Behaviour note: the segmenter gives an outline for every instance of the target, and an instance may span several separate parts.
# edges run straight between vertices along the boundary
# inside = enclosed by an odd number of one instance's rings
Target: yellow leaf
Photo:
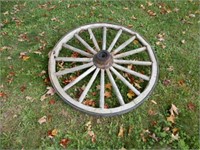
[[[134,40],[133,43],[136,45],[138,45],[139,41],[138,40]]]
[[[31,57],[27,56],[23,56],[22,59],[24,61],[26,61]]]
[[[132,90],[128,90],[130,91],[127,93],[128,98],[131,99],[135,96],[135,94]]]
[[[120,127],[120,129],[118,135],[118,137],[122,138],[124,135],[124,129],[122,124]]]
[[[53,129],[51,133],[52,136],[56,136],[58,132],[58,130],[57,129]]]

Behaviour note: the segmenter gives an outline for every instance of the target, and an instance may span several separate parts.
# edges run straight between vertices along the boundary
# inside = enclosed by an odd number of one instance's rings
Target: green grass
[[[1,80],[1,92],[7,95],[1,97],[1,123],[0,127],[1,131],[1,149],[62,149],[59,143],[61,139],[66,138],[70,139],[70,143],[66,147],[70,149],[122,149],[120,148],[132,149],[199,149],[199,124],[198,120],[199,98],[199,72],[198,68],[199,58],[199,1],[152,1],[153,6],[149,6],[145,1],[99,1],[95,2],[91,1],[41,1],[36,2],[32,1],[7,2],[2,0],[1,5]],[[108,22],[128,26],[132,25],[132,29],[138,32],[146,38],[155,50],[160,64],[160,75],[158,83],[155,90],[148,100],[136,109],[124,115],[112,117],[93,117],[78,111],[63,102],[59,96],[55,95],[49,97],[43,101],[40,101],[40,97],[46,92],[46,87],[51,84],[44,82],[48,75],[38,76],[43,70],[47,71],[48,65],[48,54],[52,49],[56,43],[64,34],[72,29],[93,22]],[[175,123],[168,122],[166,118],[169,116],[169,110],[173,103],[179,110],[179,114],[176,118]],[[85,124],[91,120],[92,130],[96,136],[96,142],[92,143]],[[158,33],[165,33],[164,42],[166,48],[156,45]],[[174,128],[178,128],[179,139],[172,141],[171,135]],[[57,129],[58,133],[52,140],[48,136],[48,130]],[[19,58],[21,52],[27,52],[29,58],[26,62]],[[37,120],[43,116],[47,116],[48,119],[46,123],[40,125]],[[163,14],[159,12],[163,9],[158,7],[165,7],[173,12]],[[121,125],[123,125],[124,133],[124,137],[118,137],[119,130]],[[27,41],[19,41],[19,35],[26,33]],[[149,10],[156,12],[156,16],[151,16],[146,12]],[[169,85],[162,84],[164,80],[171,80]],[[126,87],[122,85],[123,95],[126,95]],[[55,99],[55,105],[48,104],[51,99]],[[187,105],[191,103],[195,106],[190,110]],[[156,115],[150,115],[148,110],[153,110]],[[173,71],[168,71],[169,66],[173,66]],[[157,141],[151,137],[154,133],[157,138]],[[166,127],[169,127],[169,132],[162,129]],[[51,19],[56,17],[59,21],[52,21]],[[41,55],[33,53],[40,50]],[[187,17],[193,13],[196,17]],[[154,100],[158,104],[153,104],[150,100]],[[137,20],[131,19],[134,14]],[[145,6],[145,10],[141,9],[141,5]],[[184,45],[180,42],[185,39]],[[144,132],[148,129],[150,133]],[[178,12],[173,11],[178,8]],[[13,79],[11,83],[7,81]]]

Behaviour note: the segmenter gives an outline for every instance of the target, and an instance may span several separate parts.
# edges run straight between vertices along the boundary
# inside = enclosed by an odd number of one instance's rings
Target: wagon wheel
[[[158,63],[154,51],[144,38],[142,37],[136,32],[122,26],[104,23],[96,23],[94,24],[84,25],[73,30],[68,33],[57,43],[52,52],[49,59],[49,77],[54,88],[63,100],[74,107],[82,111],[93,115],[108,116],[123,114],[139,106],[150,94],[154,88],[158,77]],[[96,89],[99,95],[96,107],[87,105],[84,102],[90,89],[96,80],[100,81],[99,91]],[[119,106],[105,108],[105,80],[108,80],[112,86],[113,95]],[[89,80],[78,98],[73,98],[68,92],[71,88],[79,82],[88,78]],[[122,94],[119,83],[115,80],[118,80],[132,92],[135,96],[129,102],[125,101],[126,95]],[[73,73],[79,72],[83,71],[82,73],[65,85],[63,85],[59,79],[63,76]],[[135,86],[135,84],[125,77],[128,75],[138,79],[137,81],[147,82],[141,90]],[[125,67],[124,65],[146,68],[149,68],[149,76],[140,71],[137,71],[129,67]],[[68,57],[59,55],[63,51],[70,51],[80,55],[77,57]],[[135,56],[138,54],[144,55],[143,54],[148,54],[148,60],[135,60]],[[87,33],[90,37],[93,46],[86,41],[83,36],[81,38],[81,33]],[[115,35],[108,46],[108,40],[109,36],[108,31],[110,30],[114,31]],[[67,68],[63,67],[60,71],[57,64],[61,62],[68,64]],[[123,35],[127,35],[130,37],[119,44],[118,41]],[[70,40],[74,39],[78,41],[75,46],[70,45]],[[137,48],[129,46],[135,42],[140,44]],[[95,30],[102,32],[99,34],[95,34]],[[101,35],[99,42],[97,39],[97,35]],[[77,48],[78,45],[82,45],[82,48]],[[73,63],[78,63],[78,65],[74,66]]]

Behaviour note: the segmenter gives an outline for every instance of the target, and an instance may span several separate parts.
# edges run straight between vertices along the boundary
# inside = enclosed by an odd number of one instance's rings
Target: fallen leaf
[[[158,125],[157,124],[157,121],[153,120],[152,122],[151,120],[151,125],[154,126]]]
[[[151,16],[156,16],[156,13],[154,11],[150,10],[148,10],[147,13]]]
[[[167,121],[170,122],[175,123],[175,116],[171,115],[168,117],[167,116]]]
[[[88,134],[91,138],[91,140],[93,143],[96,142],[96,136],[94,132],[92,130],[92,125],[90,120],[89,122],[87,122],[85,126],[87,127],[87,132]]]
[[[127,7],[122,8],[125,10],[129,10],[129,8]]]
[[[58,132],[58,130],[57,129],[53,129],[51,133],[53,136],[56,136]]]
[[[170,113],[172,116],[175,116],[175,114],[178,115],[178,108],[173,104],[171,106],[170,110],[169,111],[170,111]],[[174,114],[174,113],[176,113]]]
[[[7,96],[4,92],[0,92],[0,97],[6,97]]]
[[[173,11],[177,13],[179,10],[178,8],[174,8]]]
[[[187,104],[188,109],[190,110],[194,110],[196,107],[194,103],[190,102]]]
[[[48,97],[45,93],[44,95],[41,96],[40,100],[43,101]]]
[[[131,99],[136,96],[134,92],[132,90],[128,90],[130,91],[127,93],[128,98]]]
[[[104,94],[104,95],[106,98],[110,98],[112,96],[111,93],[111,92],[106,91]]]
[[[95,143],[96,141],[96,136],[93,131],[89,130],[88,133],[88,134],[91,138],[92,142]]]
[[[109,108],[108,104],[104,104],[104,109],[108,109]]]
[[[150,101],[154,104],[157,104],[157,102],[153,100]]]
[[[177,140],[180,138],[178,132],[175,136],[174,134],[171,135],[172,141]]]
[[[181,40],[181,43],[184,44],[185,44],[185,40]]]
[[[58,18],[54,17],[50,19],[52,20],[50,21],[60,22],[60,20]]]
[[[32,53],[40,55],[43,53],[39,51],[35,51]]]
[[[42,124],[46,122],[47,121],[47,117],[45,116],[44,116],[42,117],[38,120],[39,125],[40,124]]]
[[[111,90],[112,88],[112,84],[111,83],[107,83],[106,85],[105,83],[105,88]]]
[[[174,67],[172,66],[170,66],[166,69],[171,72],[172,71],[174,70]]]
[[[152,116],[156,115],[156,112],[154,110],[150,109],[149,108],[148,113],[151,117]]]
[[[46,74],[46,72],[47,71],[43,70],[37,75],[41,77],[42,76]]]
[[[27,35],[27,33],[22,33],[24,34],[20,34],[18,37],[18,41],[22,42],[25,41],[29,41],[29,39]]]
[[[97,90],[100,90],[102,88],[100,87],[102,86],[98,85],[96,86]]]
[[[8,60],[12,60],[12,57],[10,56],[7,57]]]
[[[84,101],[83,104],[89,106],[95,107],[96,104],[94,100],[88,99]]]
[[[77,58],[79,55],[79,53],[75,52],[73,52],[71,56],[72,57]]]
[[[145,6],[141,4],[140,7],[141,8],[144,10],[145,10]]]
[[[57,135],[58,131],[57,129],[52,129],[54,130],[49,130],[48,133],[48,137],[52,139],[53,138]]]
[[[33,98],[29,96],[26,96],[25,99],[28,100],[32,100]]]
[[[165,41],[165,35],[166,35],[163,31],[161,34],[160,32],[157,36],[157,39],[161,42]]]
[[[138,40],[134,40],[133,42],[136,46],[137,44],[138,46],[139,42]]]
[[[53,95],[55,94],[55,90],[51,87],[47,87],[48,90],[46,94]]]
[[[53,105],[54,103],[55,105],[55,100],[53,99],[52,98],[49,102],[49,104]]]
[[[164,127],[163,130],[165,131],[169,131],[171,129],[168,127]]]
[[[68,138],[63,138],[65,139],[61,139],[60,143],[60,147],[61,146],[64,148],[66,148],[70,141]]]
[[[142,88],[139,84],[135,82],[134,84],[137,89],[141,89]]]
[[[26,61],[31,57],[27,56],[23,56],[22,59],[24,61]]]
[[[180,130],[177,128],[174,128],[173,127],[172,132],[175,136],[178,132]]]
[[[124,129],[123,125],[121,125],[119,130],[118,137],[122,138],[124,135]]]
[[[133,15],[132,14],[131,19],[136,20],[138,19]]]
[[[164,87],[165,86],[168,86],[171,82],[171,80],[167,79],[166,78],[163,82]]]
[[[148,136],[152,138],[156,141],[158,141],[158,139],[155,134],[155,133],[151,134]]]
[[[26,85],[25,87],[24,85],[20,87],[20,91],[23,92],[26,90]]]
[[[196,17],[195,14],[189,14],[190,19],[191,18],[195,18]]]
[[[154,4],[152,2],[148,1],[147,2],[147,6],[152,6]]]
[[[183,80],[179,80],[178,83],[179,86],[184,86],[185,85],[185,81]]]

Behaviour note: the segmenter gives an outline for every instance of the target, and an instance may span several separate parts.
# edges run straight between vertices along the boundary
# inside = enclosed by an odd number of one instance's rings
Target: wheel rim
[[[135,108],[141,104],[150,94],[154,88],[158,77],[158,65],[155,54],[151,47],[138,33],[131,30],[122,26],[104,23],[97,23],[95,24],[91,24],[79,27],[66,34],[57,44],[52,51],[49,60],[49,76],[52,84],[54,88],[64,101],[76,108],[80,110],[93,115],[110,116],[121,114],[125,113]],[[84,104],[84,100],[90,89],[97,77],[97,75],[100,75],[100,87],[99,108],[95,108]],[[105,109],[105,78],[109,78],[108,79],[112,85],[113,91],[119,104],[119,107],[109,108]],[[92,75],[83,91],[78,99],[73,98],[66,92],[73,86],[91,74]],[[122,95],[113,75],[119,79],[123,84],[136,94],[136,97],[131,100],[128,103],[124,101],[124,95]],[[139,91],[136,87],[125,78],[121,72],[128,74],[148,82],[143,90],[144,91]],[[61,85],[59,78],[67,74],[73,73],[85,69],[87,69],[75,79],[64,86]],[[150,74],[149,76],[125,67],[121,65],[129,65],[150,67]],[[57,70],[56,67],[58,62],[72,63],[77,62],[83,62],[84,64],[62,70]],[[150,61],[131,60],[127,60],[126,57],[133,56],[140,53],[147,53],[149,57]],[[63,57],[59,56],[63,48],[65,48],[73,52],[75,52],[81,55],[81,57]],[[83,32],[87,32],[90,36],[91,41],[93,42],[94,48],[89,45],[79,34]],[[68,43],[71,39],[75,39],[87,49],[87,51],[72,46]],[[102,30],[102,47],[98,46],[100,45],[95,36],[96,35],[92,32],[97,29]],[[138,41],[141,47],[123,52],[122,51],[128,46],[133,43],[134,40]],[[115,30],[116,34],[112,40],[112,42],[107,47],[108,30]],[[127,34],[131,37],[118,46],[115,45],[123,34]]]

